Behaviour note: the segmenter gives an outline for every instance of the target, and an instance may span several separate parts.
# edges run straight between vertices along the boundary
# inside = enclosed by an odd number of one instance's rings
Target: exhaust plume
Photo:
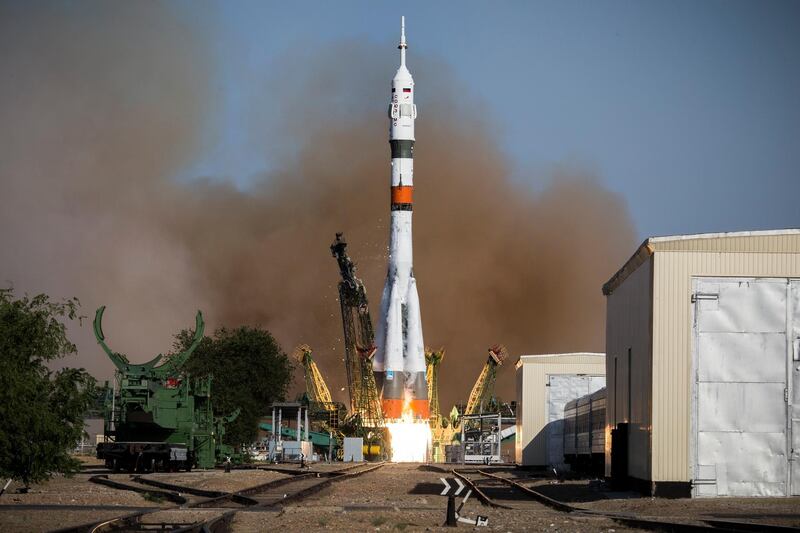
[[[328,249],[336,231],[344,231],[366,286],[375,320],[387,262],[389,153],[386,131],[389,82],[395,67],[393,47],[348,42],[311,52],[298,51],[276,63],[264,76],[251,78],[245,138],[269,160],[268,170],[239,187],[218,177],[182,182],[173,179],[198,159],[214,123],[214,71],[202,19],[189,25],[153,3],[97,4],[86,14],[58,5],[0,5],[0,68],[14,75],[0,77],[0,183],[3,205],[0,215],[0,281],[23,291],[80,297],[86,315],[102,304],[108,304],[106,332],[111,347],[141,361],[169,348],[176,330],[191,326],[195,309],[202,308],[210,326],[262,325],[272,331],[287,351],[300,342],[309,343],[336,399],[345,400],[342,334],[337,295],[338,269]],[[509,160],[492,136],[494,128],[482,103],[465,97],[464,83],[441,64],[414,55],[420,110],[415,151],[415,274],[419,283],[423,326],[428,346],[448,348],[440,373],[440,397],[445,413],[456,401],[465,401],[492,344],[503,342],[513,356],[521,354],[604,349],[604,300],[599,288],[633,249],[636,236],[622,199],[602,187],[589,171],[559,171],[512,181]],[[85,325],[72,333],[80,352],[69,364],[84,366],[101,378],[113,372]],[[498,377],[497,394],[506,402],[514,399],[513,368],[503,367]]]

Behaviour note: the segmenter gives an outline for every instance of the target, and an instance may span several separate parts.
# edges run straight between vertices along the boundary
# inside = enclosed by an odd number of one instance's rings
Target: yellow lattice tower
[[[437,350],[432,350],[428,348],[425,353],[426,367],[426,377],[428,389],[428,394],[430,409],[430,422],[432,426],[436,426],[440,425],[440,408],[438,390],[438,378],[439,366],[444,356],[445,352],[444,348]]]
[[[501,365],[507,356],[507,349],[502,345],[496,345],[488,350],[489,356],[470,394],[464,414],[470,415],[479,413],[483,405],[487,403],[491,398],[494,392],[494,386],[496,379],[497,367]]]
[[[303,366],[307,392],[311,401],[321,403],[327,405],[332,405],[332,398],[330,392],[318,367],[312,356],[312,349],[307,345],[303,344],[294,349],[294,356]]]

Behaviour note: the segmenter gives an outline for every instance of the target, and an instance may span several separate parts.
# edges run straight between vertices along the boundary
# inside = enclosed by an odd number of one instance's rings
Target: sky
[[[209,328],[261,325],[273,331],[286,350],[304,341],[318,349],[328,375],[340,375],[341,327],[335,293],[338,280],[328,249],[334,231],[344,230],[375,309],[386,266],[385,187],[389,171],[386,118],[390,81],[398,66],[399,17],[404,14],[419,115],[416,152],[415,271],[420,281],[426,342],[448,348],[448,360],[464,371],[458,391],[467,390],[486,358],[485,346],[504,341],[512,354],[604,349],[605,301],[599,289],[646,236],[800,227],[800,30],[800,3],[775,1],[423,2],[363,2],[174,1],[159,3],[92,0],[37,3],[0,0],[0,250],[0,282],[22,293],[81,298],[85,315],[108,304],[106,331],[117,349],[142,362],[169,348],[175,331],[192,323],[195,308],[206,313]],[[79,354],[75,362],[107,379],[113,371],[84,322],[74,333]],[[513,388],[513,367],[507,364],[500,387]]]
[[[205,152],[178,175],[178,179],[228,179],[245,188],[251,177],[271,167],[269,153],[252,149],[255,144],[242,126],[249,118],[253,75],[271,71],[288,52],[316,49],[344,41],[367,47],[389,48],[397,39],[400,14],[406,15],[410,67],[418,55],[453,70],[468,95],[493,119],[488,126],[512,163],[512,174],[536,189],[547,185],[530,176],[546,176],[560,167],[591,169],[607,188],[624,196],[639,236],[783,228],[800,226],[800,106],[796,97],[800,92],[800,5],[796,2],[705,1],[701,2],[404,2],[401,11],[390,2],[239,2],[179,2],[171,6],[188,21],[202,18],[210,34],[218,77],[215,129],[207,133]],[[417,91],[424,106],[425,79],[416,79]],[[387,54],[387,85],[394,68],[394,56]]]

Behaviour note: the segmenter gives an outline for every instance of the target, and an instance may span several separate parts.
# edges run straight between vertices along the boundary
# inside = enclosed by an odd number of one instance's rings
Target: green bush
[[[47,479],[54,473],[72,474],[79,469],[79,463],[69,453],[84,434],[84,415],[95,399],[95,379],[82,369],[68,368],[53,372],[46,366],[49,362],[76,353],[76,346],[67,339],[64,321],[79,319],[77,314],[79,303],[75,298],[55,303],[43,294],[15,299],[11,289],[0,289],[0,405],[0,477],[17,479],[27,486]]]

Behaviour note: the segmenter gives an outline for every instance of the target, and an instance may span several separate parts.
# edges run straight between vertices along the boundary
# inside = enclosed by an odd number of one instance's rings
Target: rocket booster
[[[410,410],[413,418],[428,420],[429,412],[424,349],[418,293],[413,271],[412,227],[414,123],[417,113],[414,98],[414,81],[406,65],[406,43],[403,16],[401,20],[400,65],[392,81],[389,111],[389,140],[391,148],[391,226],[387,277],[382,295],[379,319],[376,330],[376,353],[372,364],[381,396],[384,417],[389,420],[401,418],[406,410]]]

